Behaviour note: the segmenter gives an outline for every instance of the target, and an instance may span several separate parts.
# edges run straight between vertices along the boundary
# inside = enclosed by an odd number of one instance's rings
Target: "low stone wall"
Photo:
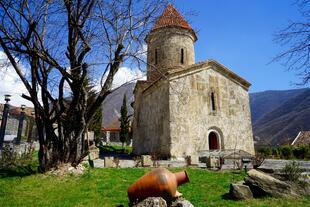
[[[257,168],[261,170],[261,171],[273,173],[281,173],[281,170],[288,164],[295,162],[298,164],[300,170],[304,171],[305,172],[310,172],[310,161],[289,160],[281,160],[269,159],[265,159],[259,167]]]

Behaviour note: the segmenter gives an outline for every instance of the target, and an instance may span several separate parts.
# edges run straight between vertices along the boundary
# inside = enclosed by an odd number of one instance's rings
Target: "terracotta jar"
[[[142,201],[144,199],[148,197],[157,197],[170,198],[178,196],[177,187],[178,186],[184,183],[189,182],[189,179],[186,171],[176,173],[172,173],[168,170],[164,168],[157,168],[147,173],[134,182],[128,189],[127,191],[129,199],[132,202]]]

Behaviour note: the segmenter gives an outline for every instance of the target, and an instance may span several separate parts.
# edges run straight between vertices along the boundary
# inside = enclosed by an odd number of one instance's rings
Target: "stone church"
[[[137,82],[134,92],[135,101],[134,106],[133,135],[133,149],[135,154],[154,154],[161,157],[178,159],[193,155],[198,156],[199,152],[216,150],[220,151],[236,149],[242,150],[254,155],[254,148],[248,90],[251,84],[215,60],[207,60],[203,62],[195,63],[195,55],[194,44],[197,39],[196,33],[187,22],[172,5],[169,5],[155,23],[152,29],[145,39],[148,47],[147,54],[147,80]]]

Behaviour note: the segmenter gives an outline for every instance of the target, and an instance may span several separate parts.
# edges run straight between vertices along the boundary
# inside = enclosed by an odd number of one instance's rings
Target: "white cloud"
[[[115,88],[120,86],[128,82],[135,82],[138,80],[145,80],[146,78],[145,74],[140,70],[138,69],[131,69],[127,67],[121,67],[115,75],[114,78],[112,86],[112,88]]]
[[[0,51],[0,103],[4,103],[4,95],[9,93],[12,97],[11,98],[10,104],[16,106],[21,106],[19,105],[24,104],[27,106],[31,107],[34,105],[29,101],[28,101],[21,97],[22,93],[28,94],[26,89],[22,82],[18,76],[14,69],[9,62],[7,57],[3,51]]]
[[[135,82],[138,80],[146,80],[146,76],[144,72],[136,68],[137,69],[131,69],[127,67],[121,67],[115,75],[113,81],[112,85],[112,89],[116,88],[126,83],[131,82]],[[98,91],[99,91],[100,87],[100,82],[99,84],[98,82],[97,87],[94,88]],[[107,78],[105,77],[103,80],[104,80]]]

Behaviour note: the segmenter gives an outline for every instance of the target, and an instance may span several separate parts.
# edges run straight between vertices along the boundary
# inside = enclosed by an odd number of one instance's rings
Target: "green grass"
[[[0,179],[0,206],[58,206],[101,206],[112,207],[121,204],[127,206],[128,203],[126,190],[128,186],[150,169],[142,168],[136,168],[132,169],[93,169],[81,176],[74,176],[58,177],[39,174],[22,177],[8,177]],[[183,193],[184,197],[194,204],[196,207],[213,206],[281,206],[289,207],[290,206],[310,206],[310,198],[290,199],[277,199],[273,198],[255,199],[248,201],[235,201],[226,199],[226,195],[229,190],[229,183],[234,180],[243,180],[244,173],[220,172],[211,172],[207,170],[199,169],[187,169],[190,179],[190,183],[181,186],[177,189]],[[172,169],[172,171],[178,171],[181,169]]]

